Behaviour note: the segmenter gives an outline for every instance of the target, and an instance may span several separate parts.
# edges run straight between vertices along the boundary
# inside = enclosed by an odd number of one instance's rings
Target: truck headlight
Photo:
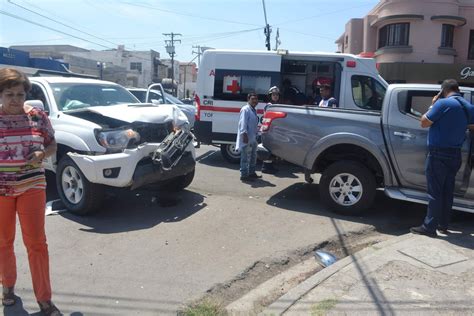
[[[109,150],[116,151],[120,151],[129,147],[140,141],[140,137],[139,133],[131,129],[127,129],[125,130],[96,131],[96,136],[98,141],[101,145]]]

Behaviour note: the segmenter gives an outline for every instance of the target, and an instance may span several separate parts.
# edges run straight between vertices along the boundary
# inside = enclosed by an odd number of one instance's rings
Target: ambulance
[[[204,51],[199,68],[195,95],[196,117],[194,131],[198,141],[204,144],[220,145],[222,155],[230,162],[239,162],[239,152],[235,149],[235,145],[240,109],[247,103],[247,93],[252,92],[258,93],[260,103],[257,106],[257,114],[261,117],[268,100],[267,92],[271,86],[278,86],[284,97],[282,103],[298,106],[316,106],[318,101],[319,85],[330,84],[333,96],[338,102],[339,108],[355,110],[364,110],[354,100],[358,95],[375,91],[376,102],[382,102],[387,84],[378,73],[375,59],[347,54],[310,52],[296,52],[285,50],[269,51],[229,50],[212,49]],[[294,91],[291,95],[287,91]]]

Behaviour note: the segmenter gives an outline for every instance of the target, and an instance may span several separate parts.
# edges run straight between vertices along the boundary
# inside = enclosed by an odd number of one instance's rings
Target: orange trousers
[[[15,285],[17,278],[16,260],[14,250],[14,245],[16,226],[16,214],[18,214],[23,240],[27,250],[34,291],[37,301],[47,301],[51,299],[51,287],[49,271],[49,258],[48,249],[45,232],[45,209],[46,197],[45,190],[35,189],[31,189],[16,197],[0,196],[0,278],[1,282],[4,287],[12,287]]]

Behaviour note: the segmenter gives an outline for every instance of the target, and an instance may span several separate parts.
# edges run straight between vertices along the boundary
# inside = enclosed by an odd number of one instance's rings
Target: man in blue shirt
[[[461,153],[461,148],[465,138],[467,126],[474,123],[474,107],[461,97],[458,84],[453,78],[443,81],[441,92],[433,98],[432,105],[428,111],[421,119],[421,126],[425,128],[429,127],[428,140],[428,154],[426,164],[427,187],[429,198],[427,214],[422,225],[410,229],[411,233],[426,235],[432,237],[437,237],[436,229],[442,233],[447,233],[452,208],[456,174],[460,168],[462,160]]]
[[[258,96],[254,93],[249,93],[247,97],[248,102],[245,106],[241,108],[237,134],[236,147],[240,152],[240,165],[241,181],[245,182],[254,180],[262,176],[257,175],[255,171],[257,158],[257,144],[258,122],[259,120],[255,109],[258,103]]]

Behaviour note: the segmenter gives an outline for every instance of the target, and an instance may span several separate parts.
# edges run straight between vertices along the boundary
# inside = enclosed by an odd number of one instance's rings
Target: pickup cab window
[[[401,112],[415,117],[419,119],[426,113],[431,105],[432,100],[434,96],[439,92],[437,91],[430,91],[422,90],[420,91],[412,90],[410,91],[405,91],[398,94],[398,101],[399,107]],[[464,97],[464,94],[461,95]]]
[[[359,75],[355,75],[351,77],[352,94],[354,102],[357,106],[363,109],[378,111],[381,111],[382,107],[383,100],[386,92],[386,88],[381,85],[377,80],[371,77]]]

